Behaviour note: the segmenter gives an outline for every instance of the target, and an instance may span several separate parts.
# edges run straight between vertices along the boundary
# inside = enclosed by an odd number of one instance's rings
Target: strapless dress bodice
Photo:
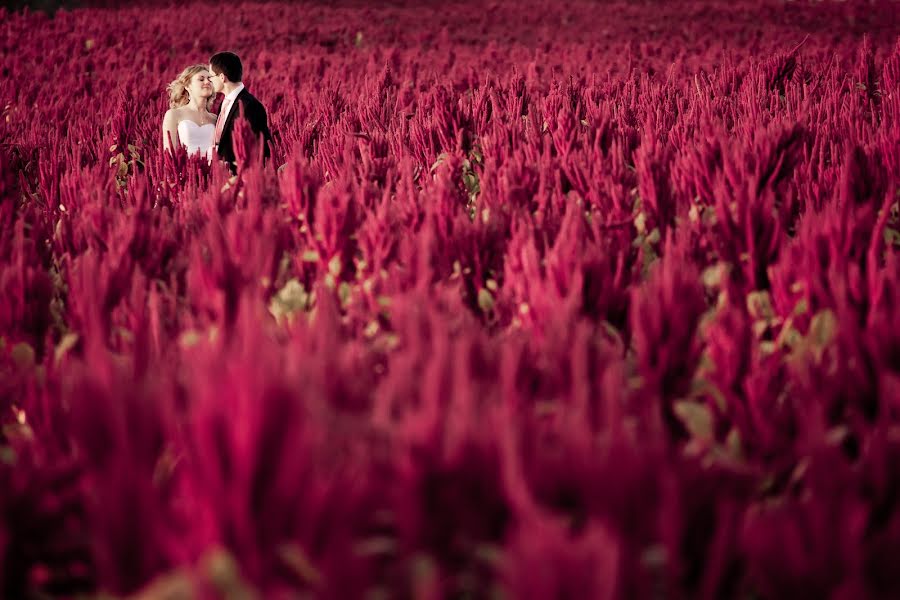
[[[212,156],[212,148],[214,144],[215,124],[211,123],[202,125],[198,125],[192,121],[185,119],[178,124],[178,129],[179,139],[181,143],[186,149],[189,155],[199,153],[210,161]]]

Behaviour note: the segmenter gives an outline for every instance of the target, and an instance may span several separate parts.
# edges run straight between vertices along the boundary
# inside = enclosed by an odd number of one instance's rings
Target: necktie
[[[228,99],[225,99],[220,110],[217,120],[215,135],[216,143],[218,144],[221,138],[222,131],[227,117],[227,114],[230,103]]]

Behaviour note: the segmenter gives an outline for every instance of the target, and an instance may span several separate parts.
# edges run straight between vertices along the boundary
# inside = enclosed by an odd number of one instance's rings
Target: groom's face
[[[224,85],[224,75],[221,73],[216,73],[213,69],[211,64],[209,69],[211,76],[210,80],[212,84],[214,93],[221,93]]]

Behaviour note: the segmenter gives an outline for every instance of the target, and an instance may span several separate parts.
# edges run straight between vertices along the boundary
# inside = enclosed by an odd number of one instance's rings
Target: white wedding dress
[[[188,119],[184,119],[178,123],[177,129],[180,142],[186,149],[189,155],[193,155],[199,153],[209,161],[212,161],[212,151],[214,144],[215,128],[215,124],[211,123],[199,125]]]

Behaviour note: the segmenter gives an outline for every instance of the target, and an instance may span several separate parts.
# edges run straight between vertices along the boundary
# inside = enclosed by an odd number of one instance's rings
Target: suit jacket
[[[270,155],[271,133],[268,126],[267,114],[264,106],[245,88],[240,91],[226,119],[218,145],[217,151],[219,158],[227,161],[234,170],[235,164],[235,153],[233,147],[233,135],[236,120],[241,116],[246,119],[251,129],[257,136],[261,136],[264,144],[264,159],[268,159]]]

